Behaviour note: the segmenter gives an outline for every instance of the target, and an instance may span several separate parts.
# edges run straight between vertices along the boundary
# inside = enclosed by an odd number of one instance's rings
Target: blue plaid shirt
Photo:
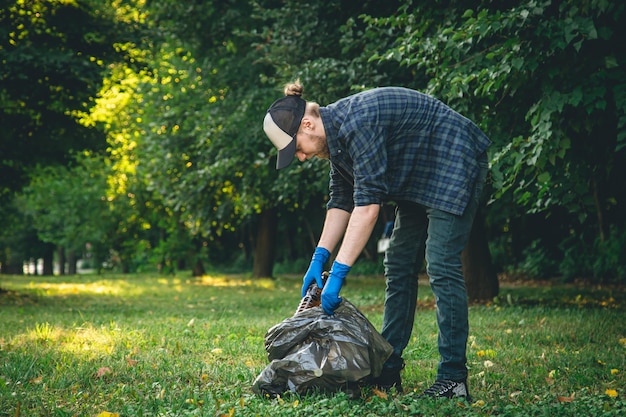
[[[379,204],[385,201],[410,201],[458,215],[462,214],[468,203],[473,183],[478,173],[478,161],[490,144],[490,140],[473,122],[453,110],[437,99],[413,90],[397,87],[382,87],[352,95],[320,109],[330,154],[330,199],[326,208],[339,208],[350,212],[356,206]]]

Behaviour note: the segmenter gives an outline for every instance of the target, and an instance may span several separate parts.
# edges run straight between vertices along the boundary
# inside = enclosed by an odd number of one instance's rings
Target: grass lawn
[[[417,399],[418,394],[433,382],[438,356],[436,348],[437,333],[433,297],[427,285],[421,287],[413,339],[404,354],[407,366],[403,374],[404,395],[377,396],[365,389],[361,399],[351,400],[345,394],[296,396],[291,394],[275,400],[263,399],[250,391],[253,380],[268,363],[263,343],[266,330],[293,314],[299,302],[300,277],[281,277],[275,280],[251,280],[241,276],[207,276],[198,280],[183,274],[177,276],[133,275],[90,275],[66,277],[0,276],[0,342],[0,416],[335,416],[441,415],[452,416],[626,416],[626,290],[536,286],[504,286],[498,299],[488,305],[475,305],[470,308],[470,339],[468,348],[469,384],[475,402],[470,406],[463,402]],[[384,292],[383,278],[351,277],[342,292],[380,330]]]

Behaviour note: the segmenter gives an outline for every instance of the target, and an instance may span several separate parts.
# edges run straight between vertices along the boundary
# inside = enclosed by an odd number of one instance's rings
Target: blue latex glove
[[[339,292],[343,285],[347,275],[351,268],[350,266],[334,261],[327,282],[322,291],[321,298],[322,307],[325,313],[329,315],[332,315],[343,299],[339,296]]]
[[[317,283],[318,288],[323,288],[322,274],[325,263],[327,262],[330,256],[330,252],[326,249],[322,247],[317,247],[314,252],[311,262],[307,271],[303,279],[302,293],[302,297],[306,296],[307,291],[314,281]]]

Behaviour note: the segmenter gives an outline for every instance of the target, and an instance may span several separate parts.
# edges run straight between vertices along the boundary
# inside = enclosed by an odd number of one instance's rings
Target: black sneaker
[[[472,403],[472,399],[469,392],[466,380],[461,381],[445,380],[437,380],[433,385],[421,394],[422,397],[443,398],[456,398],[465,399],[468,403]]]
[[[400,375],[400,371],[404,368],[383,368],[379,376],[370,380],[367,385],[372,386],[375,388],[385,392],[389,392],[395,387],[396,392],[400,394],[403,393],[402,383]]]

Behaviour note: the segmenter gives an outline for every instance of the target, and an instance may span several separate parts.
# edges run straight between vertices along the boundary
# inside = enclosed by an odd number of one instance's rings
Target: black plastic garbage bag
[[[351,391],[369,377],[376,377],[380,374],[383,364],[392,353],[392,347],[357,308],[344,298],[342,302],[333,315],[326,315],[319,306],[301,312],[270,328],[265,336],[265,346],[270,363],[255,379],[252,388],[256,394],[274,397],[288,391],[301,394],[314,390],[330,392],[341,391]]]

